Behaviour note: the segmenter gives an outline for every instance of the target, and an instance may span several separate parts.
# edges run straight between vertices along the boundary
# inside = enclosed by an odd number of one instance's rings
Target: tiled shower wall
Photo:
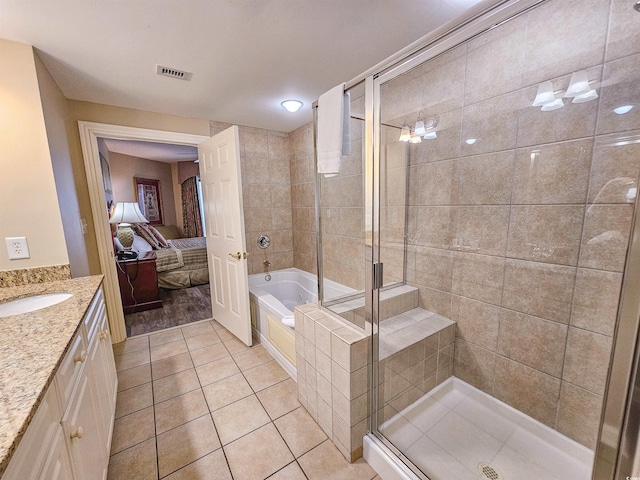
[[[290,133],[291,162],[290,166],[291,178],[292,219],[294,235],[293,242],[294,267],[315,274],[317,270],[316,251],[315,190],[313,123],[309,123],[297,129]]]
[[[457,321],[454,375],[591,448],[595,446],[626,252],[634,207],[627,195],[636,186],[640,167],[640,69],[639,15],[628,1],[588,0],[580,2],[552,0],[391,81],[382,90],[382,120],[391,124],[415,123],[419,112],[438,119],[437,139],[408,146],[410,158],[408,280],[420,290],[420,306]],[[577,105],[566,99],[564,108],[548,113],[531,106],[539,83],[550,79],[556,91],[567,89],[571,72],[586,69],[600,98]],[[613,107],[630,104],[637,106],[624,116],[612,113]]]
[[[248,262],[249,274],[265,272],[264,259],[271,261],[271,270],[294,267],[291,182],[290,169],[290,159],[291,151],[289,134],[268,130],[239,126],[239,137],[245,230],[249,255]],[[265,233],[271,238],[271,246],[264,250],[260,249],[257,245],[258,236]],[[212,136],[228,128],[231,125],[218,122],[210,122]]]

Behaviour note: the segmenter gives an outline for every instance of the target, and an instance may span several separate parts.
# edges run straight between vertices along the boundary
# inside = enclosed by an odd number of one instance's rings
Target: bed
[[[209,283],[209,277],[207,259],[206,242],[204,237],[182,238],[174,238],[178,236],[158,227],[162,234],[172,238],[162,237],[164,246],[159,244],[146,233],[136,228],[132,249],[140,255],[152,250],[156,253],[156,267],[159,287],[170,289],[180,289]],[[116,250],[123,249],[115,237]]]
[[[155,250],[157,258],[156,263],[156,269],[158,273],[158,285],[163,288],[176,289],[189,287],[209,283],[206,245],[204,237],[195,237],[193,238],[167,239],[168,247]]]

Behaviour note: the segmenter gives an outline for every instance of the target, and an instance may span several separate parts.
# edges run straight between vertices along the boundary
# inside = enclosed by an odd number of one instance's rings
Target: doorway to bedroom
[[[98,142],[102,180],[106,202],[104,210],[111,227],[120,294],[122,302],[127,337],[138,335],[212,318],[212,313],[203,212],[202,191],[197,160],[198,152],[196,146],[105,138],[99,137]],[[137,218],[126,218],[127,207],[132,207]],[[130,246],[127,242],[129,231],[134,237]]]

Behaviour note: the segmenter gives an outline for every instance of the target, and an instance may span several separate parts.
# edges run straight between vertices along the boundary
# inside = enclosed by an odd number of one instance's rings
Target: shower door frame
[[[548,0],[513,0],[498,3],[482,10],[474,9],[454,26],[445,25],[411,53],[390,62],[364,78],[365,90],[365,213],[371,214],[372,224],[370,237],[366,238],[372,247],[371,255],[366,257],[367,267],[365,293],[367,321],[371,320],[371,328],[370,433],[374,442],[394,455],[419,479],[430,479],[418,468],[378,430],[379,324],[379,290],[373,284],[373,264],[380,262],[380,143],[381,139],[380,88],[384,84],[456,46],[542,4]],[[625,480],[632,471],[622,472],[622,468],[640,467],[640,429],[638,424],[640,413],[640,311],[640,229],[639,209],[640,198],[637,198],[622,285],[617,319],[601,416],[592,474],[592,480]],[[605,442],[605,423],[610,428],[609,437],[615,437],[619,441],[613,447]],[[346,84],[349,88],[363,79]],[[638,393],[634,395],[634,385],[638,386]],[[635,404],[638,411],[632,409]]]

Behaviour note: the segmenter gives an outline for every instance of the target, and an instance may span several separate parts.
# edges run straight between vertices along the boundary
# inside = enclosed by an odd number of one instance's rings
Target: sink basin
[[[72,297],[72,294],[66,293],[53,293],[51,294],[45,294],[22,298],[0,304],[0,318],[31,312],[52,306],[62,302]]]

